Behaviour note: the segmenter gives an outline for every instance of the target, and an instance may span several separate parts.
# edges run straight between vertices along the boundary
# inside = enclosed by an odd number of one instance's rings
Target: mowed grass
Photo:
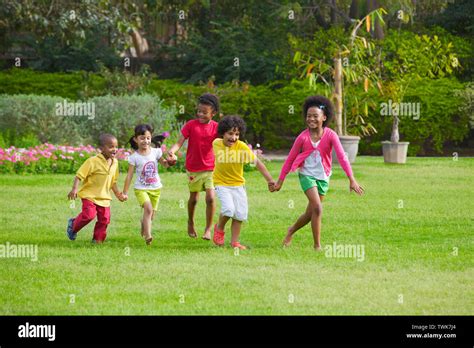
[[[353,167],[358,181],[367,191],[362,198],[348,192],[348,181],[339,167],[334,167],[328,195],[324,203],[322,235],[323,252],[314,252],[310,225],[298,232],[291,247],[283,250],[281,243],[287,228],[305,209],[307,202],[295,175],[290,173],[281,192],[269,194],[264,180],[257,171],[246,174],[250,209],[249,222],[243,225],[241,241],[252,248],[237,255],[229,245],[219,248],[201,239],[190,239],[186,232],[186,205],[188,194],[185,174],[161,173],[164,185],[160,207],[153,228],[155,240],[151,247],[146,247],[139,233],[140,209],[132,192],[128,203],[112,202],[112,222],[104,245],[91,245],[93,222],[80,232],[75,243],[65,237],[66,220],[80,212],[80,200],[72,210],[66,198],[73,179],[72,175],[17,176],[0,175],[0,244],[34,244],[38,246],[38,262],[25,258],[0,258],[0,315],[345,315],[472,315],[474,311],[473,261],[474,201],[474,158],[409,158],[407,165],[385,165],[381,157],[359,157]],[[364,246],[363,262],[351,257],[328,257],[324,248],[334,244]],[[205,204],[201,196],[197,212],[197,228],[203,234]],[[282,162],[271,162],[268,167],[273,176],[277,178]],[[122,188],[124,177],[123,172],[119,183]]]

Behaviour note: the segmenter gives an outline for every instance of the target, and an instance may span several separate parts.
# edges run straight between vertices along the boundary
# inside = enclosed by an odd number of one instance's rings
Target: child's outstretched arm
[[[267,181],[269,190],[272,192],[274,191],[275,183],[271,175],[268,171],[266,167],[263,162],[261,162],[257,157],[255,160],[256,167],[262,175],[266,180]]]
[[[79,177],[76,176],[73,183],[72,190],[69,192],[68,197],[69,200],[73,200],[77,198],[78,187],[80,182],[81,181]]]
[[[363,195],[364,190],[357,182],[354,176],[350,163],[339,139],[335,134],[331,139],[331,142],[334,148],[339,162],[342,168],[346,174],[350,182],[350,192],[353,191],[360,195]]]
[[[122,193],[124,200],[127,200],[128,198],[128,192],[133,175],[135,170],[135,166],[130,164],[129,165],[129,166],[126,179],[125,178],[124,188]]]
[[[167,152],[168,158],[170,158],[176,160],[177,160],[175,153],[176,152],[181,148],[186,139],[183,135],[180,135],[180,136],[177,142],[174,144],[172,146]]]
[[[353,191],[360,195],[361,195],[365,192],[364,191],[363,187],[358,184],[354,177],[355,176],[351,176],[350,178],[349,176],[350,186],[350,192]]]
[[[292,166],[302,147],[303,143],[301,135],[296,138],[296,139],[290,151],[288,156],[283,165],[277,182],[276,183],[274,187],[274,191],[278,191],[280,190],[287,175],[290,171]]]

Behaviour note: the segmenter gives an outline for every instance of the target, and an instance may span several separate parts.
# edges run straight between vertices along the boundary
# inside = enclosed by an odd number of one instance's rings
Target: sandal
[[[231,243],[232,248],[235,248],[233,249],[237,248],[241,250],[246,250],[247,248],[247,247],[241,244],[239,243],[241,242],[234,242],[236,243]]]
[[[218,230],[217,225],[216,223],[214,227],[214,232],[213,241],[215,245],[221,246],[224,244],[225,236],[225,232],[223,231]]]

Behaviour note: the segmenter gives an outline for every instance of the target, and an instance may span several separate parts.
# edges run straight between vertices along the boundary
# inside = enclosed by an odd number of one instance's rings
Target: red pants
[[[82,210],[80,214],[75,218],[73,225],[73,230],[75,233],[79,231],[90,222],[97,216],[97,221],[94,228],[94,234],[93,239],[99,242],[103,242],[106,238],[106,229],[110,221],[110,207],[104,207],[97,205],[91,201],[86,199],[82,199]]]

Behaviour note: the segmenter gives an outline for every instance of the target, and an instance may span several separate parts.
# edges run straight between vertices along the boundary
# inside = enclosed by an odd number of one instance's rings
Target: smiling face
[[[149,131],[145,131],[145,134],[136,136],[135,135],[134,139],[138,146],[139,150],[145,151],[150,147],[151,143],[152,136],[150,132]]]
[[[307,112],[306,119],[306,125],[311,129],[323,128],[323,123],[327,118],[324,113],[320,108],[316,107],[310,107]]]
[[[118,142],[116,138],[110,138],[106,140],[105,144],[100,147],[102,153],[106,159],[113,158],[111,159],[115,158],[118,150]]]
[[[214,110],[212,106],[205,104],[199,104],[197,108],[196,116],[200,123],[209,123],[210,121],[216,113]]]
[[[224,145],[230,147],[233,145],[239,140],[240,132],[238,129],[239,128],[233,128],[223,134],[223,141]]]

